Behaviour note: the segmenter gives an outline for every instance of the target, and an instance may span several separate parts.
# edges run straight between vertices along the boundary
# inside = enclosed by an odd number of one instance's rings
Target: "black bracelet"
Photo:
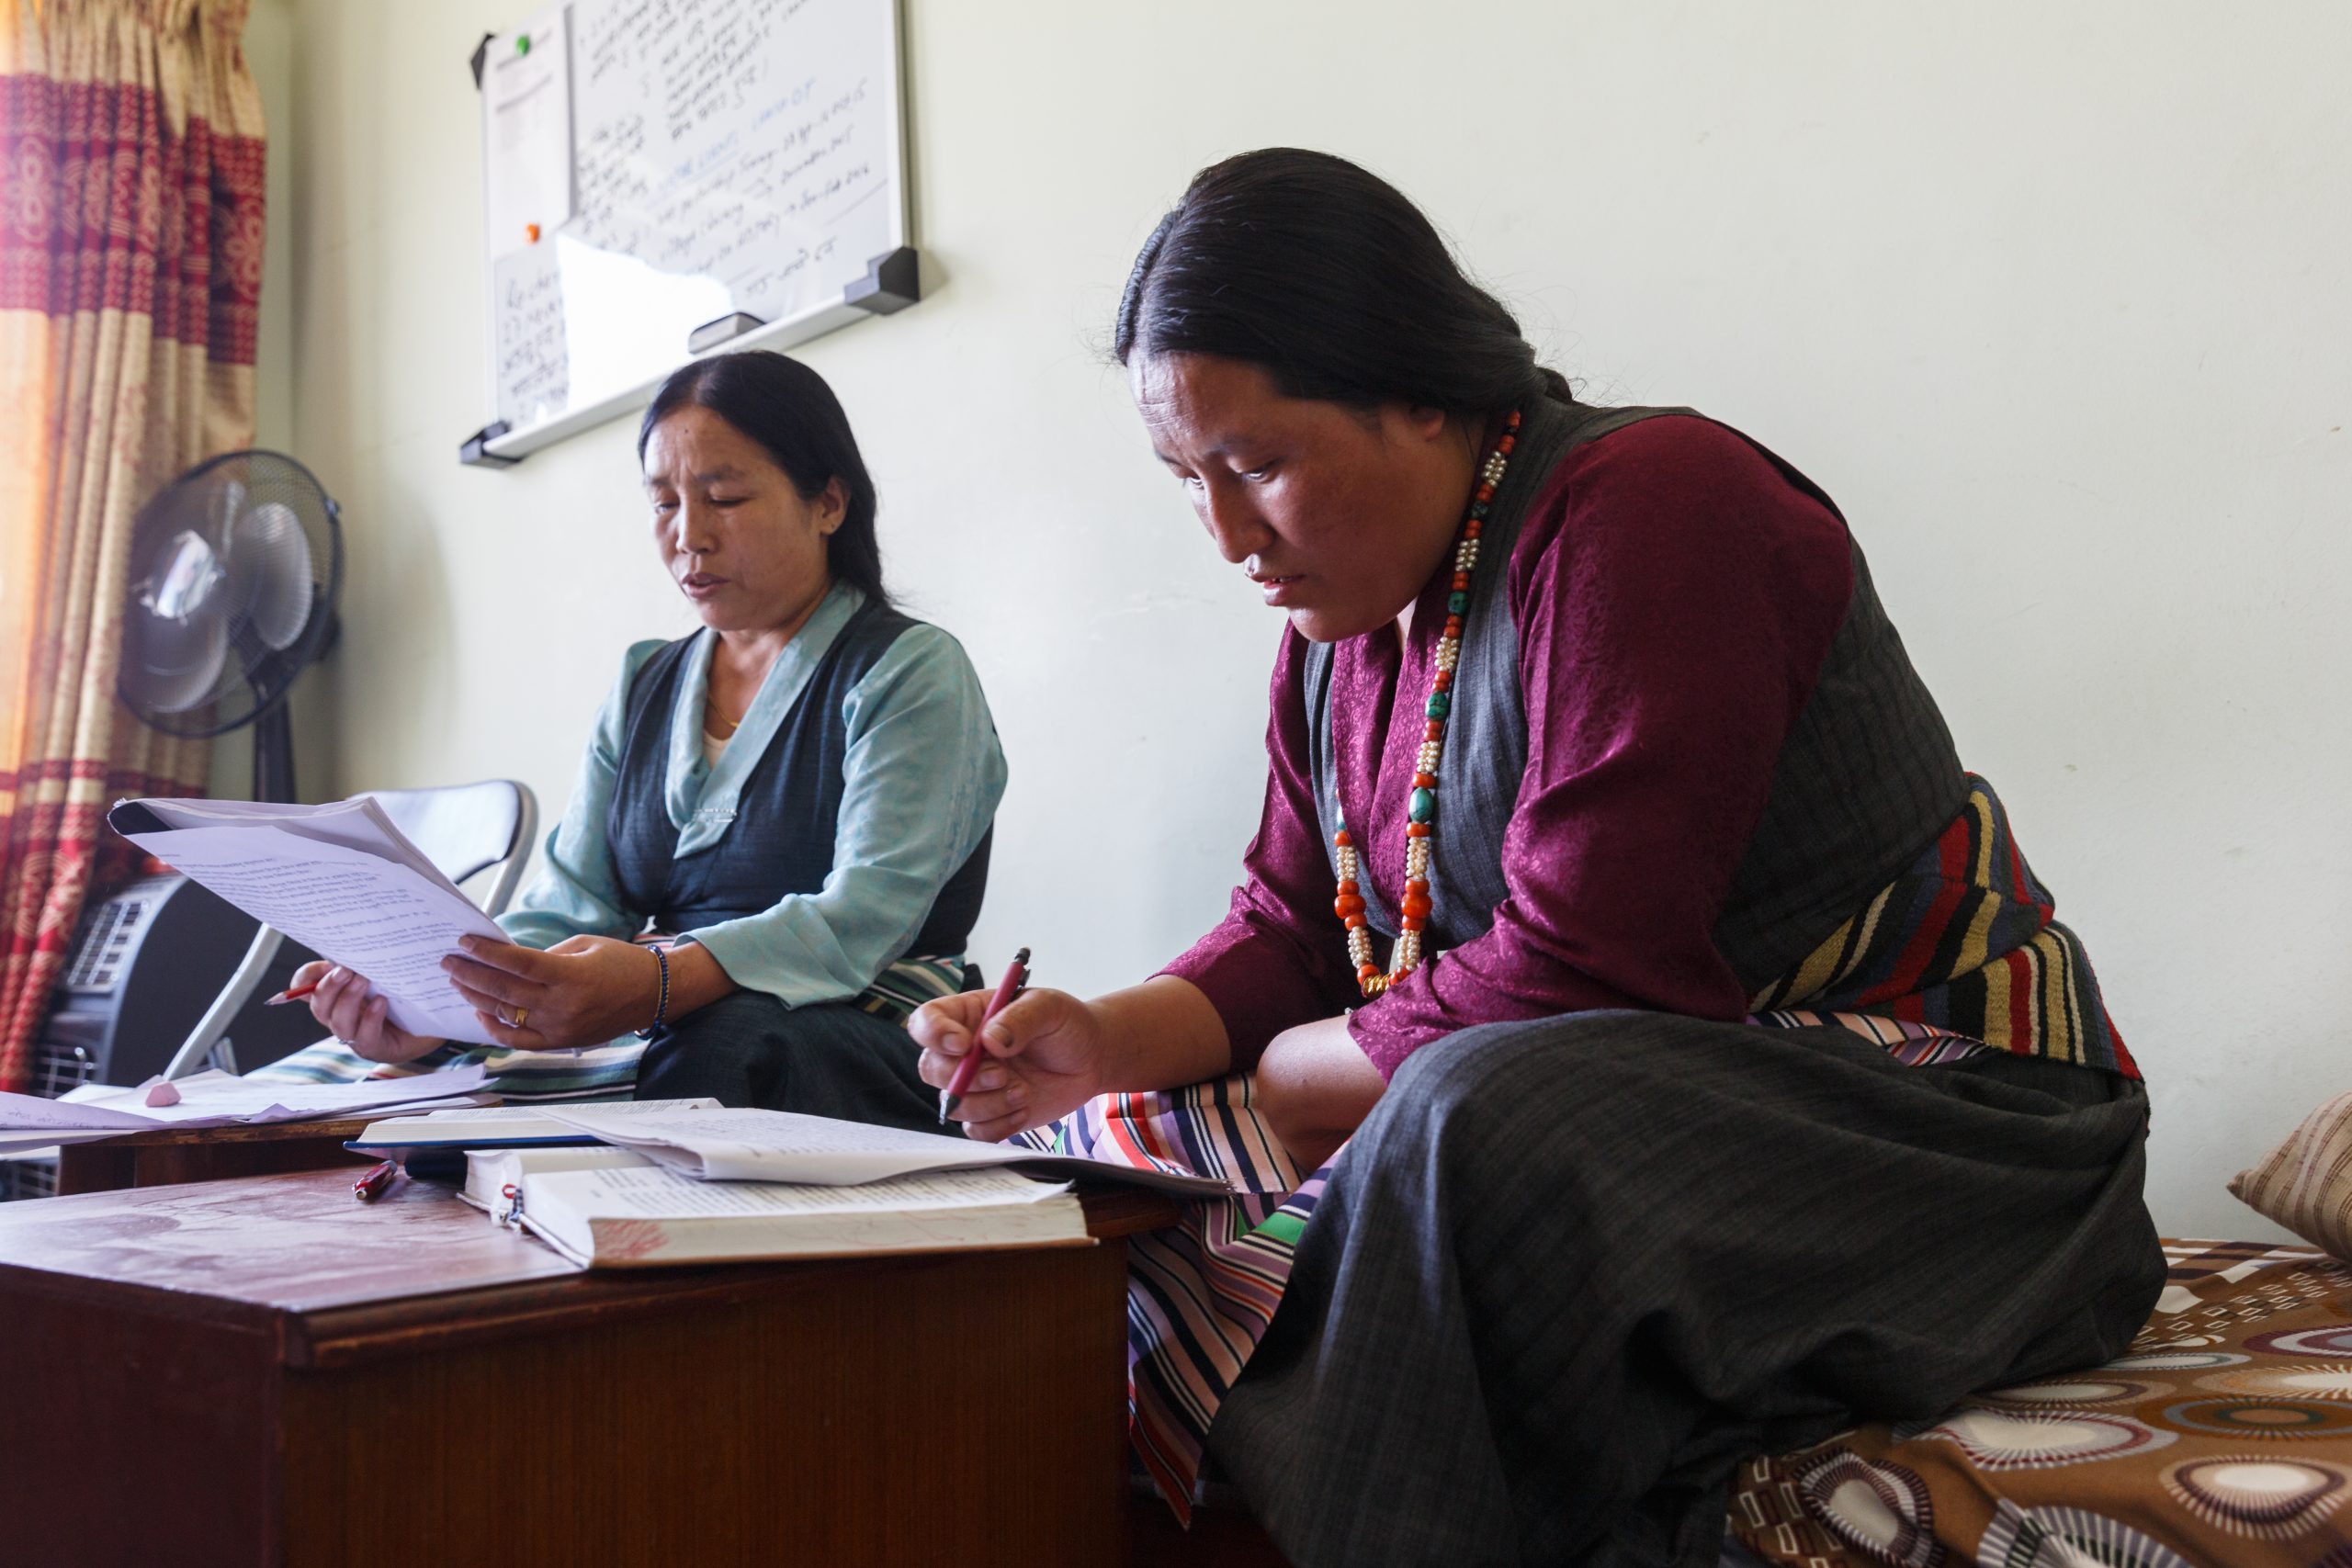
[[[655,1017],[649,1027],[634,1032],[642,1039],[652,1040],[663,1030],[670,994],[670,977],[665,946],[650,943],[650,950],[656,958],[660,971],[659,989]]]

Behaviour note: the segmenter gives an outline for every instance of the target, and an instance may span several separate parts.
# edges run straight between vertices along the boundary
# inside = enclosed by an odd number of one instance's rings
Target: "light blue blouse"
[[[738,985],[798,1006],[854,998],[907,951],[942,887],[979,845],[1003,794],[1008,772],[979,682],[960,645],[941,628],[921,623],[902,633],[842,701],[845,749],[833,867],[820,893],[789,896],[761,914],[704,927],[694,933]],[[837,583],[775,660],[740,726],[714,766],[703,761],[702,725],[716,632],[697,633],[670,721],[664,798],[682,857],[725,841],[743,785],[864,593]],[[498,922],[516,942],[543,949],[574,934],[633,937],[648,916],[624,908],[605,828],[617,776],[630,682],[662,641],[635,643],[600,713],[562,818],[546,840],[543,872]]]

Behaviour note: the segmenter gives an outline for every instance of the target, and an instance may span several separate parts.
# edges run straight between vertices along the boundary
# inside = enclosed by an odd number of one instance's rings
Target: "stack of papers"
[[[379,1157],[402,1157],[416,1151],[557,1145],[586,1145],[603,1141],[595,1134],[558,1121],[538,1105],[469,1110],[434,1110],[370,1122],[347,1147]],[[680,1111],[717,1111],[722,1108],[717,1099],[699,1097],[649,1100],[591,1101],[594,1109],[613,1117],[659,1117]]]
[[[149,1105],[149,1087],[85,1086],[58,1100],[0,1092],[0,1155],[172,1127],[202,1127],[326,1119],[390,1107],[479,1103],[485,1075],[481,1066],[474,1066],[395,1078],[327,1084],[274,1083],[210,1071],[175,1081],[177,1103]]]
[[[1179,1175],[1082,1156],[1049,1155],[1025,1146],[871,1125],[824,1117],[761,1109],[680,1110],[653,1114],[629,1107],[585,1104],[544,1107],[543,1114],[697,1180],[779,1182],[834,1186],[882,1181],[919,1173],[1007,1168],[1059,1179],[1090,1177],[1188,1196],[1231,1196],[1231,1184],[1211,1178]]]
[[[504,942],[506,936],[408,840],[374,799],[363,797],[321,806],[246,802],[146,799],[118,802],[107,819],[116,831],[243,911],[368,978],[376,991],[389,998],[390,1021],[414,1034],[481,1044],[498,1044],[439,965],[467,934]]]

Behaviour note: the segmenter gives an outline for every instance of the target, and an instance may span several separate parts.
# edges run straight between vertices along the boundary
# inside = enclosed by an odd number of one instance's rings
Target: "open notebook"
[[[559,1145],[591,1145],[603,1142],[599,1135],[552,1118],[540,1105],[446,1110],[391,1117],[370,1122],[345,1146],[357,1153],[401,1159],[423,1151]],[[716,1111],[721,1102],[708,1098],[594,1102],[596,1109],[620,1118],[657,1117],[682,1111]]]
[[[1231,1196],[1231,1187],[1212,1178],[1167,1173],[1076,1156],[1049,1155],[1019,1145],[995,1144],[784,1111],[751,1109],[681,1111],[651,1115],[634,1106],[586,1104],[544,1107],[548,1118],[636,1152],[683,1175],[708,1181],[772,1181],[850,1186],[917,1173],[1008,1168],[1060,1179],[1089,1178],[1153,1188],[1181,1196]]]

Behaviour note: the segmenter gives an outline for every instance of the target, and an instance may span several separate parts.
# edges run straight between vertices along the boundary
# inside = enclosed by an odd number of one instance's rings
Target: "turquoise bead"
[[[1415,788],[1410,797],[1408,813],[1411,822],[1428,824],[1434,815],[1435,798],[1433,792],[1427,788]]]
[[[1450,708],[1450,695],[1445,693],[1433,693],[1429,699],[1424,712],[1429,718],[1441,719],[1447,717]]]
[[[1466,592],[1454,592],[1450,594],[1447,602],[1449,613],[1457,615],[1465,613],[1468,606],[1468,595]]]

